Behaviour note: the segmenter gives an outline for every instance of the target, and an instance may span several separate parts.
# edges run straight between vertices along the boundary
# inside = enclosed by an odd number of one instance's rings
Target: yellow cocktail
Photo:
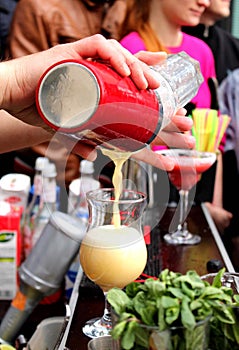
[[[105,188],[92,191],[87,193],[87,198],[89,206],[89,225],[85,236],[81,244],[80,251],[80,262],[84,272],[88,278],[100,286],[106,296],[108,290],[114,287],[122,288],[136,279],[144,270],[147,259],[147,251],[141,227],[142,215],[147,203],[146,195],[137,191],[125,190],[118,191],[114,189]],[[110,309],[106,299],[105,309],[103,317],[89,320],[83,328],[83,332],[90,337],[96,337],[108,334],[112,326],[111,321]]]
[[[107,225],[94,228],[92,230],[88,231],[81,245],[80,252],[80,259],[81,265],[86,275],[94,282],[101,287],[103,291],[108,291],[110,288],[115,287],[122,288],[137,278],[141,274],[145,267],[147,259],[147,251],[142,233],[131,227],[123,226],[115,228],[114,225]]]

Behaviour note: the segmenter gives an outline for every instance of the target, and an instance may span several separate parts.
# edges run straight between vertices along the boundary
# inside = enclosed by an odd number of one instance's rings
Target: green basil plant
[[[223,350],[227,349],[234,350],[239,349],[239,316],[235,312],[239,306],[239,295],[234,293],[231,287],[223,286],[221,280],[225,270],[224,268],[219,271],[211,284],[203,279],[194,271],[188,271],[185,275],[164,269],[157,279],[151,278],[146,279],[144,283],[134,282],[126,286],[125,290],[114,288],[108,292],[107,298],[112,307],[114,316],[116,316],[116,320],[111,333],[113,339],[119,340],[121,349],[128,350],[159,349],[182,350],[203,350],[202,344],[205,336],[205,328],[197,326],[207,319],[210,324],[209,345],[210,350]],[[154,343],[166,344],[168,336],[166,331],[174,326],[177,331],[174,335],[169,347],[160,347],[154,346]],[[152,328],[156,339],[152,340]],[[226,346],[221,345],[225,343],[226,338]]]

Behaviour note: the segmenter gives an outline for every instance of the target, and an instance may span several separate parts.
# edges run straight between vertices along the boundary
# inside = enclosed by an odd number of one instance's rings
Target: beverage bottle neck
[[[42,192],[42,172],[44,168],[49,162],[48,158],[44,157],[39,157],[36,159],[35,168],[35,175],[34,175],[32,191],[32,196],[31,200],[28,205],[25,212],[25,215],[30,217],[33,214],[37,212],[38,207],[40,199]]]
[[[49,163],[43,171],[42,189],[42,193],[38,211],[36,215],[32,217],[33,234],[32,243],[33,247],[41,235],[53,212],[56,211],[56,169],[54,163]]]
[[[50,178],[45,177],[44,179],[43,177],[43,187],[42,196],[42,200],[44,204],[47,204],[53,207],[56,206],[56,181],[55,177],[48,177]]]

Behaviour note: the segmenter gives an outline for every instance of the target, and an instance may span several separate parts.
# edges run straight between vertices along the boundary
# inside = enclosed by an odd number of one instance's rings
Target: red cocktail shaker
[[[202,80],[198,62],[192,59],[183,52],[182,55],[170,55],[164,64],[152,68],[156,74],[160,76],[160,88],[153,90],[139,90],[132,81],[130,77],[123,78],[107,64],[84,60],[70,60],[59,62],[48,69],[40,79],[36,95],[36,101],[39,113],[45,122],[52,128],[77,140],[86,140],[95,144],[110,148],[131,151],[136,151],[151,143],[163,125],[167,123],[178,108],[184,106],[197,92]],[[186,62],[186,69],[181,65]],[[172,67],[175,72],[175,79],[173,75]],[[182,96],[176,95],[178,90]],[[177,88],[180,83],[180,89]]]

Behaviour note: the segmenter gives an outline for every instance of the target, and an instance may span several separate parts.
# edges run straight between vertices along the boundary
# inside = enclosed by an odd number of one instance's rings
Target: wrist
[[[7,62],[1,62],[0,65],[0,87],[1,85],[0,94],[0,109],[4,109],[7,107],[6,104],[6,100],[9,93],[8,88],[9,82],[9,78],[7,73],[8,71],[8,67]]]

